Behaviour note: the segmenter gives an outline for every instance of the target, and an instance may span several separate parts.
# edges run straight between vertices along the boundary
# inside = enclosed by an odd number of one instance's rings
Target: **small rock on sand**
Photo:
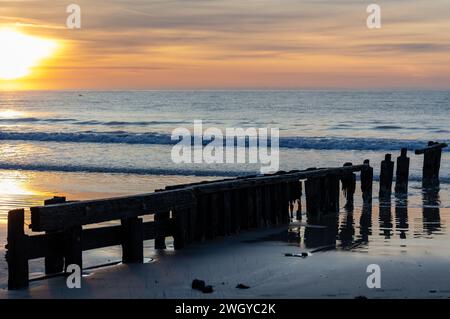
[[[249,289],[250,287],[246,285],[240,283],[241,284],[239,284],[235,287],[238,289]]]

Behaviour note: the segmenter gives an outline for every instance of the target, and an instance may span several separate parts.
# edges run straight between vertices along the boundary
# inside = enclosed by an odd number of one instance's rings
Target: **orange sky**
[[[450,0],[391,0],[367,2],[360,0],[176,0],[135,0],[127,1],[99,0],[95,1],[79,0],[62,1],[0,0],[0,27],[11,26],[25,33],[57,40],[60,45],[55,55],[34,69],[29,76],[15,81],[0,81],[0,87],[4,89],[198,89],[253,88],[450,88]],[[80,4],[82,11],[82,30],[65,29],[66,6],[72,3]],[[382,29],[371,30],[366,27],[366,6],[373,2],[378,3],[382,9]]]

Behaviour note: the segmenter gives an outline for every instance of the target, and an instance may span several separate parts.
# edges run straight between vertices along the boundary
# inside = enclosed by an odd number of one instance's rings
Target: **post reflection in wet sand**
[[[396,231],[399,236],[400,239],[406,239],[407,237],[409,227],[408,218],[408,203],[407,198],[396,198],[395,203],[395,223]]]
[[[432,252],[438,254],[446,254],[441,248],[450,237],[446,232],[446,219],[441,217],[441,203],[438,188],[424,188],[422,192],[422,208],[409,203],[407,194],[397,194],[393,197],[381,198],[378,206],[362,205],[362,208],[345,208],[337,215],[332,214],[318,218],[308,218],[306,224],[302,224],[304,230],[303,241],[300,230],[297,244],[302,248],[314,251],[318,248],[325,247],[348,251],[359,252],[389,254],[398,254],[408,252],[415,253]],[[392,199],[395,204],[395,212],[392,211]]]
[[[442,229],[440,213],[440,203],[439,187],[432,187],[430,188],[424,188],[422,193],[423,197],[423,230],[424,234],[430,236],[436,233],[440,233]]]

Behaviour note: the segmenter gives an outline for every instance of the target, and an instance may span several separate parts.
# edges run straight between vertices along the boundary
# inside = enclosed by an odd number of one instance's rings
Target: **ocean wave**
[[[10,124],[33,123],[68,123],[76,125],[80,125],[103,126],[143,126],[160,125],[183,124],[187,122],[183,121],[172,121],[164,120],[142,121],[110,121],[88,120],[79,120],[71,118],[46,118],[26,117],[21,118],[0,118],[0,124]]]
[[[0,140],[7,141],[30,141],[53,142],[88,143],[113,144],[131,144],[154,145],[175,145],[179,140],[172,141],[169,134],[149,132],[147,133],[130,133],[125,131],[103,132],[90,132],[62,132],[58,133],[44,132],[0,132]],[[349,150],[372,151],[383,151],[398,150],[405,147],[411,150],[422,148],[427,144],[427,141],[421,140],[392,139],[382,138],[359,138],[337,137],[281,137],[279,143],[280,148],[297,149],[328,150]],[[210,140],[205,140],[204,144],[210,143]],[[250,144],[246,139],[246,147]],[[449,143],[450,141],[440,141]],[[444,151],[450,151],[448,148]],[[235,146],[237,142],[235,139]],[[270,145],[270,139],[268,144]]]
[[[0,163],[0,170],[19,170],[28,171],[51,172],[61,172],[84,173],[99,173],[122,174],[145,175],[158,175],[181,176],[209,176],[232,177],[255,174],[255,172],[246,171],[214,170],[179,169],[161,168],[140,168],[118,167],[85,166],[81,165],[77,166],[71,165],[33,164],[20,164]]]
[[[77,173],[98,173],[121,174],[144,175],[157,175],[180,176],[203,176],[234,177],[254,175],[259,173],[258,171],[231,170],[203,169],[163,168],[156,167],[152,168],[136,167],[109,167],[82,165],[68,165],[46,164],[21,164],[1,163],[0,161],[0,170],[18,170],[27,171]],[[411,174],[409,178],[409,182],[419,182],[423,179],[420,175]],[[450,176],[445,175],[440,177],[440,182],[443,184],[450,184]],[[379,181],[379,175],[374,176],[374,181]],[[359,181],[359,176],[356,177]]]

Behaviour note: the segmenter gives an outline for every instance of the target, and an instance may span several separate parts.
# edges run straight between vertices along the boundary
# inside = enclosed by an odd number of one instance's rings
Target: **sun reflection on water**
[[[0,118],[5,119],[12,119],[19,118],[24,116],[24,113],[19,111],[13,110],[0,110]]]
[[[39,191],[35,190],[30,187],[29,178],[26,174],[19,171],[0,171],[0,224],[6,224],[7,212],[18,207],[27,207],[36,203],[37,199],[45,195]]]

